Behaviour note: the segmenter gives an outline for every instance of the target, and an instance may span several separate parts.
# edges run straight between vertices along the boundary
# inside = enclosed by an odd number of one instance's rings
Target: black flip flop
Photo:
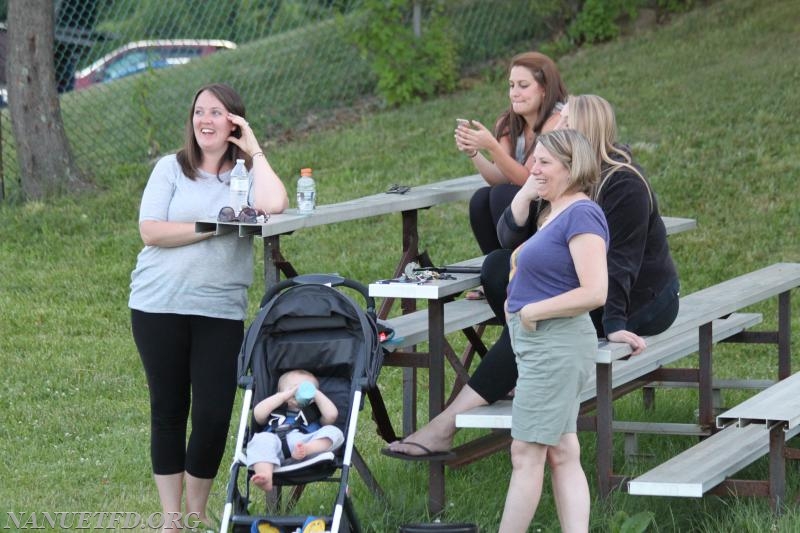
[[[447,451],[435,452],[420,444],[409,441],[401,441],[401,444],[405,444],[415,446],[423,450],[424,454],[417,455],[413,455],[391,450],[388,447],[381,449],[381,453],[386,456],[398,459],[410,461],[444,461],[454,459],[456,458],[456,454],[451,451]]]

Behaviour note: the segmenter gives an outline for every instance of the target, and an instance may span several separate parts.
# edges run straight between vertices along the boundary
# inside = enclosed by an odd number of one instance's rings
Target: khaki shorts
[[[557,444],[563,434],[576,432],[577,417],[580,405],[578,397],[594,368],[597,350],[597,335],[588,313],[569,318],[561,318],[538,321],[536,331],[530,332],[522,326],[519,314],[510,314],[507,322],[518,369],[518,376],[512,410],[512,437],[518,440],[553,446]]]

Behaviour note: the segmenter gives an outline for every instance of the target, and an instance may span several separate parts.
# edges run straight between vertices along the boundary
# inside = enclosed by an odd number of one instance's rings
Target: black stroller
[[[325,521],[325,531],[361,531],[347,490],[348,479],[355,452],[356,465],[363,465],[354,446],[358,413],[363,406],[362,392],[375,387],[383,357],[375,318],[374,301],[363,284],[337,276],[315,274],[296,277],[276,284],[265,294],[258,314],[247,330],[239,357],[239,386],[245,390],[235,452],[221,524],[221,531],[249,531],[267,521],[277,531],[293,532],[307,524],[308,516],[252,516],[248,514],[251,483],[245,460],[247,443],[252,435],[261,429],[251,415],[252,407],[276,390],[278,377],[288,369],[306,369],[318,377],[320,388],[338,407],[337,425],[344,433],[344,443],[338,450],[317,455],[299,463],[276,467],[273,474],[273,483],[277,490],[289,485],[296,492],[309,482],[322,481],[339,483],[331,514],[313,517]],[[343,287],[355,290],[366,300],[366,311],[343,291],[333,287]]]

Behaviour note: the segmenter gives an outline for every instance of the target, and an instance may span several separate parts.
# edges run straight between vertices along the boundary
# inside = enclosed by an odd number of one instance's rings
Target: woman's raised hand
[[[521,188],[517,195],[523,198],[527,201],[532,201],[537,199],[539,195],[539,184],[532,174],[530,174]]]
[[[229,112],[228,116],[228,120],[239,128],[241,135],[239,138],[232,135],[228,137],[228,141],[236,145],[242,150],[251,156],[261,151],[260,145],[247,121],[242,117]]]

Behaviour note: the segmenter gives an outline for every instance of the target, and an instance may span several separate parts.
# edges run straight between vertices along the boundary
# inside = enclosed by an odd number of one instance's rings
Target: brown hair
[[[184,175],[193,180],[198,176],[198,170],[202,162],[202,152],[195,137],[193,119],[196,102],[201,93],[207,91],[217,97],[228,112],[241,116],[246,117],[245,106],[239,94],[228,85],[216,83],[202,86],[195,94],[190,107],[184,130],[184,147],[177,152],[176,156]],[[234,163],[237,158],[246,159],[246,166],[250,169],[251,161],[248,155],[233,143],[229,143],[227,150],[218,163],[217,172],[219,178],[219,171],[226,162]],[[239,137],[242,133],[237,131],[232,134]]]
[[[568,93],[555,62],[546,55],[538,52],[527,52],[516,55],[512,58],[509,68],[509,74],[511,69],[518,66],[528,68],[536,82],[544,89],[544,98],[538,113],[536,123],[531,125],[535,136],[541,133],[542,127],[552,114],[557,103],[566,101]],[[519,136],[523,133],[525,125],[525,119],[513,111],[512,106],[499,118],[495,130],[495,136],[498,140],[505,135],[509,135],[513,146]],[[536,142],[533,142],[526,152],[525,159],[529,156]]]

